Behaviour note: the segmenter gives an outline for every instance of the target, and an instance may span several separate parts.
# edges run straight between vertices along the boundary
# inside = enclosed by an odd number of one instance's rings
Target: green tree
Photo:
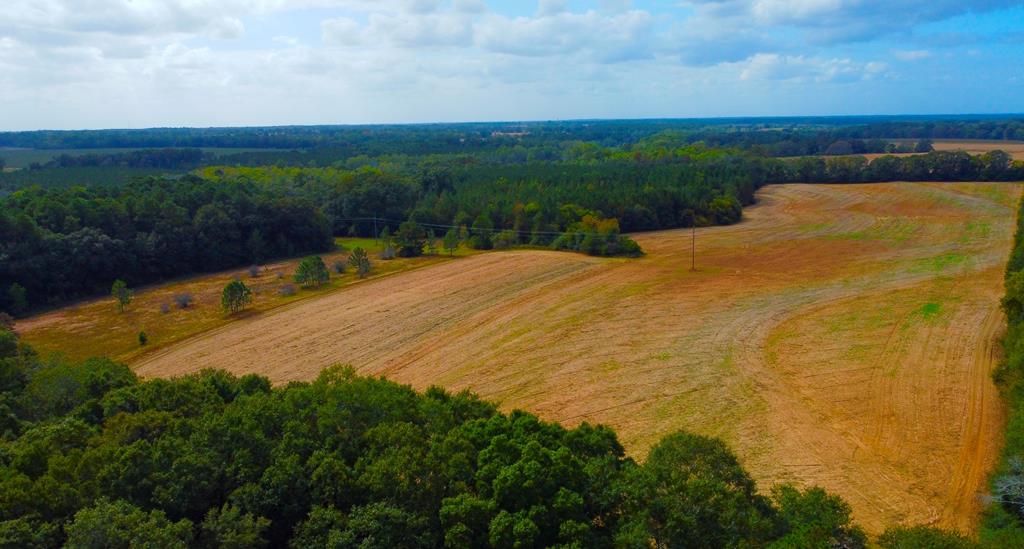
[[[426,245],[427,253],[432,256],[437,254],[437,239],[435,231],[433,229],[429,229],[427,233],[427,238]]]
[[[687,547],[690,540],[701,540],[703,547],[759,546],[769,539],[773,529],[770,501],[755,493],[755,484],[722,441],[681,432],[667,436],[652,448],[643,466],[630,475],[627,491],[628,516],[619,534],[619,541],[624,545],[634,545],[639,541],[652,540],[657,547]]]
[[[895,527],[887,529],[877,540],[879,546],[884,549],[980,549],[980,545],[958,533],[925,526],[918,526],[914,527]]]
[[[25,311],[28,307],[28,301],[26,295],[26,289],[16,282],[11,284],[7,291],[7,295],[11,313],[17,314]]]
[[[448,251],[449,255],[452,256],[459,246],[460,239],[458,231],[454,226],[445,233],[443,240],[443,248]]]
[[[192,540],[192,524],[186,519],[176,522],[170,521],[162,511],[156,510],[148,512],[122,500],[114,502],[100,500],[94,506],[80,510],[74,517],[73,522],[66,527],[67,539],[65,547],[72,549],[94,549],[177,548],[187,548]]]
[[[240,280],[234,280],[225,286],[222,292],[221,303],[222,309],[230,313],[238,312],[252,302],[252,291]]]
[[[492,238],[492,234],[494,227],[492,220],[488,215],[480,214],[474,221],[469,242],[471,248],[484,250],[493,248]]]
[[[397,247],[397,255],[403,257],[416,257],[422,255],[424,246],[427,244],[427,237],[426,232],[419,224],[414,221],[406,221],[401,224],[398,230],[395,234],[394,240]]]
[[[133,292],[123,280],[117,279],[113,284],[111,290],[111,294],[117,303],[118,311],[123,313],[127,305],[131,303],[133,296]]]
[[[203,545],[212,549],[241,549],[265,547],[268,543],[263,536],[264,531],[270,526],[270,521],[263,517],[257,517],[248,513],[244,513],[237,507],[225,503],[224,507],[210,509],[201,524],[201,538]]]
[[[365,278],[369,273],[372,267],[368,256],[365,251],[360,247],[354,247],[349,256],[348,262],[354,269],[359,278]]]
[[[260,263],[264,258],[266,245],[261,232],[258,228],[254,228],[246,242],[246,247],[251,263]]]
[[[772,547],[787,548],[818,547],[841,547],[853,549],[865,547],[866,536],[852,524],[850,507],[844,501],[820,488],[814,487],[801,491],[791,485],[782,485],[773,489],[772,495],[786,534]]]
[[[298,266],[294,276],[295,282],[300,284],[304,287],[319,287],[329,281],[330,276],[327,268],[320,256],[311,256],[303,259]]]

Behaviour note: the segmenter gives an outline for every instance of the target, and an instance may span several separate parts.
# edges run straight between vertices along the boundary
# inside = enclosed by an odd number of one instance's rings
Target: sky
[[[0,12],[0,130],[448,122],[466,121],[876,114],[1024,113],[1024,0],[362,0],[4,0]]]

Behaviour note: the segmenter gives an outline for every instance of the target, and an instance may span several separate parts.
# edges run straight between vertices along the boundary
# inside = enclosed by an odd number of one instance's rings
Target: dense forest
[[[344,367],[327,368],[314,382],[272,387],[266,378],[211,370],[178,379],[140,381],[126,366],[98,358],[74,365],[57,359],[42,360],[13,333],[0,326],[0,545],[7,547],[293,547],[297,548],[536,547],[695,547],[860,548],[866,537],[851,523],[849,506],[819,488],[775,487],[765,496],[721,441],[681,432],[664,437],[641,464],[625,456],[613,430],[585,424],[569,430],[519,411],[507,414],[467,393],[451,394],[434,387],[423,393],[384,380],[360,377]],[[922,540],[937,542],[929,547],[970,547],[966,539],[934,530],[896,528],[878,540],[884,548],[920,547]]]
[[[293,149],[330,148],[346,151],[346,156],[362,155],[463,153],[497,148],[516,143],[532,148],[572,141],[596,142],[604,146],[622,146],[664,131],[681,132],[691,143],[702,141],[715,146],[779,146],[778,156],[793,156],[801,154],[823,154],[832,143],[843,140],[906,139],[973,139],[1024,140],[1024,118],[1004,115],[968,115],[964,116],[872,116],[742,118],[554,121],[402,125],[247,127],[239,128],[160,128],[148,129],[0,132],[0,146],[42,149],[141,148],[196,148],[200,147]]]
[[[637,255],[643,252],[623,232],[738,222],[757,189],[766,183],[823,182],[1023,180],[1024,164],[999,150],[975,157],[961,152],[930,152],[906,157],[817,156],[891,148],[881,135],[926,138],[954,133],[972,137],[1018,128],[1020,120],[840,119],[741,119],[726,121],[612,121],[402,126],[121,130],[0,134],[0,144],[87,147],[83,154],[61,154],[33,167],[0,175],[0,310],[19,313],[104,291],[116,277],[136,285],[193,273],[235,267],[285,255],[323,251],[331,246],[332,236],[394,234],[404,221],[416,222],[415,242],[456,230],[462,243],[476,248],[542,246],[601,255]],[[137,145],[311,147],[217,154],[194,148],[171,148],[89,153],[88,148]],[[792,143],[806,148],[798,158],[772,158]],[[913,145],[919,151],[931,150],[926,140]]]
[[[178,179],[147,178],[121,187],[76,187],[48,190],[32,188],[15,193],[0,202],[0,282],[3,286],[0,309],[18,314],[33,305],[56,303],[74,297],[107,291],[118,277],[135,284],[262,261],[267,258],[320,251],[331,248],[333,241],[328,220],[313,203],[301,197],[288,196],[253,184],[238,183],[226,185],[191,176]]]

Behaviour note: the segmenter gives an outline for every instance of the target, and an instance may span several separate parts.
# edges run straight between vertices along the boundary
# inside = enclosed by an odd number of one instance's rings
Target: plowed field
[[[468,388],[509,408],[522,408],[563,423],[600,422],[614,426],[630,452],[640,458],[662,435],[680,428],[725,439],[764,488],[780,480],[819,485],[842,495],[854,507],[856,519],[872,533],[894,523],[929,523],[969,530],[976,523],[984,480],[998,450],[1003,412],[990,378],[1004,321],[998,306],[1021,187],[1008,184],[781,185],[764,188],[742,224],[697,230],[697,272],[690,272],[690,230],[638,234],[647,256],[637,260],[605,260],[555,252],[521,251],[478,255],[384,278],[233,323],[141,359],[135,366],[143,376],[172,376],[207,367],[266,374],[275,382],[310,379],[331,363],[349,363],[365,374],[381,374],[421,389],[436,383],[454,390]]]

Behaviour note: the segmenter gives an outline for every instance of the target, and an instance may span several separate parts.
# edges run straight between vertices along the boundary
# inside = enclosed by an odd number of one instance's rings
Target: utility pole
[[[695,232],[696,228],[695,223],[691,229],[692,236],[691,249],[691,271],[696,271],[695,264],[695,242],[696,236]]]

